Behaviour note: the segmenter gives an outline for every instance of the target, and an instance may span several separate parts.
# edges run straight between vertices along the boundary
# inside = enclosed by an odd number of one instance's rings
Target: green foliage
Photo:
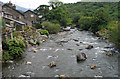
[[[51,34],[55,34],[59,32],[60,30],[60,25],[59,24],[55,24],[47,21],[45,22],[44,23],[43,21],[42,26],[44,26],[44,29],[49,30],[47,31]]]
[[[119,50],[120,48],[120,27],[119,26],[120,22],[114,21],[112,22],[108,25],[108,29],[109,37],[111,41],[111,42],[115,43]]]
[[[80,15],[78,14],[76,14],[72,16],[73,18],[72,23],[78,25],[78,20],[80,19]]]
[[[64,4],[60,1],[58,0],[49,0],[49,3],[53,10],[54,9],[55,9],[60,6]]]
[[[62,4],[62,5],[56,7],[48,12],[45,16],[46,20],[50,21],[51,22],[55,23],[55,22],[60,24],[62,26],[66,26],[72,23],[71,22],[71,21],[68,17],[68,12],[66,7]]]
[[[42,25],[40,23],[36,23],[35,25],[36,29],[38,29],[42,28]]]
[[[47,35],[48,37],[49,33],[47,30],[44,30],[40,29],[42,30],[38,31],[41,35]]]
[[[22,35],[20,31],[17,31],[13,32],[13,37],[17,37]]]
[[[67,8],[70,15],[68,16],[73,19],[74,19],[75,16],[79,14],[79,16],[87,16],[91,17],[97,10],[98,9],[103,7],[108,14],[110,14],[111,19],[113,20],[117,20],[118,18],[117,19],[118,15],[118,2],[76,2],[78,3],[73,3],[65,4],[65,5]]]
[[[40,41],[38,39],[36,42],[37,45],[40,45]]]
[[[24,27],[24,31],[27,31],[29,29],[26,27]]]
[[[5,19],[2,19],[2,25],[5,26]]]
[[[35,27],[31,27],[32,31],[33,30],[37,29]]]
[[[34,32],[32,36],[34,37],[32,38],[35,38],[36,34]]]
[[[92,17],[81,17],[78,22],[80,28],[84,30],[90,30],[88,29],[92,26],[93,18]]]
[[[6,24],[10,24],[10,21],[5,21]]]
[[[1,59],[4,61],[6,61],[9,60],[14,58],[10,56],[8,51],[4,51],[2,55],[3,58]]]
[[[49,10],[49,6],[47,5],[39,5],[41,6],[37,7],[38,8],[33,11],[35,12],[39,15],[37,16],[41,15],[44,16]]]
[[[4,41],[2,42],[3,48],[4,51],[5,49],[5,52],[3,52],[3,60],[5,60],[5,61],[9,59],[11,59],[9,60],[15,59],[22,56],[23,52],[24,51],[26,46],[25,45],[25,44],[22,40],[17,38],[12,38],[14,39],[10,39],[6,41]],[[7,57],[8,55],[8,59]]]
[[[106,26],[110,20],[109,15],[105,10],[104,8],[101,8],[97,10],[93,16],[92,26],[91,26],[90,30],[94,33],[104,28],[106,28]]]

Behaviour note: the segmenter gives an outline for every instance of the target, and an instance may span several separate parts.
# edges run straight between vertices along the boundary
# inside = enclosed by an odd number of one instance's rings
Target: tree
[[[102,29],[103,27],[104,29],[106,25],[107,25],[110,20],[109,14],[106,12],[104,8],[101,8],[97,10],[93,16],[93,20],[92,24],[91,31],[95,33],[96,32]]]
[[[88,29],[92,26],[92,22],[93,18],[91,17],[86,17],[85,16],[81,17],[78,21],[79,27],[84,30],[90,30]]]
[[[50,0],[49,3],[53,10],[54,9],[55,9],[60,6],[64,4],[60,1],[58,0]]]
[[[39,15],[45,15],[49,10],[49,6],[47,5],[39,5],[41,6],[37,7],[38,8],[33,11],[35,12]]]
[[[68,13],[66,7],[63,5],[59,6],[55,5],[57,6],[55,7],[51,10],[45,15],[46,20],[51,21],[49,22],[54,22],[52,21],[59,23],[61,24],[59,25],[66,26],[71,23],[69,22],[71,21],[68,17]],[[56,4],[57,4],[57,3],[56,2]]]

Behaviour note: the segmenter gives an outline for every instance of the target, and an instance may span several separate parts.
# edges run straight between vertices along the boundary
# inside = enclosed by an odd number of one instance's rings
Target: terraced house
[[[4,15],[3,17],[5,17],[5,19],[12,21],[15,23],[17,22],[17,23],[21,25],[21,24],[25,24],[25,26],[27,26],[32,27],[33,25],[36,21],[36,17],[37,17],[35,13],[33,11],[29,10],[23,13],[17,10],[15,5],[14,5],[10,2],[8,3],[7,3],[2,6],[2,10]],[[23,28],[23,27],[22,26],[22,28]]]

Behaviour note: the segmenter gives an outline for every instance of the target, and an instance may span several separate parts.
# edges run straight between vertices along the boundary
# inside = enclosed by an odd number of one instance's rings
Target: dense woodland
[[[106,37],[104,38],[108,38],[111,41],[115,43],[118,48],[120,49],[119,46],[120,48],[120,27],[117,25],[119,24],[118,17],[119,17],[118,13],[119,9],[118,2],[77,2],[79,3],[66,4],[66,6],[68,10],[69,14],[69,18],[73,19],[72,20],[72,24],[74,24],[81,28],[81,29],[88,30],[89,30],[97,34],[98,33],[104,36]]]

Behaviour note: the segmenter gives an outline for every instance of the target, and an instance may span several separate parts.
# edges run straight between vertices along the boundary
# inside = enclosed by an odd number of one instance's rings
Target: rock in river
[[[63,78],[70,77],[68,75],[59,75],[59,78]]]
[[[93,45],[89,45],[85,48],[88,49],[92,49],[93,47]]]
[[[34,50],[35,53],[39,51],[38,50]]]
[[[113,53],[111,52],[106,53],[107,56],[113,56]]]
[[[72,39],[77,42],[80,40],[76,39]]]
[[[66,27],[68,28],[63,28],[64,31],[70,31],[70,27]]]
[[[85,61],[87,58],[85,53],[79,53],[81,54],[76,54],[76,56],[77,62],[81,61]]]
[[[49,65],[51,68],[56,66],[56,64],[53,60]]]
[[[30,65],[33,63],[28,61],[28,62],[25,64]]]
[[[99,68],[99,66],[93,65],[91,65],[90,68],[92,69]]]
[[[67,50],[74,50],[72,48],[68,48]]]
[[[60,42],[67,43],[69,41],[65,40],[61,40]]]

